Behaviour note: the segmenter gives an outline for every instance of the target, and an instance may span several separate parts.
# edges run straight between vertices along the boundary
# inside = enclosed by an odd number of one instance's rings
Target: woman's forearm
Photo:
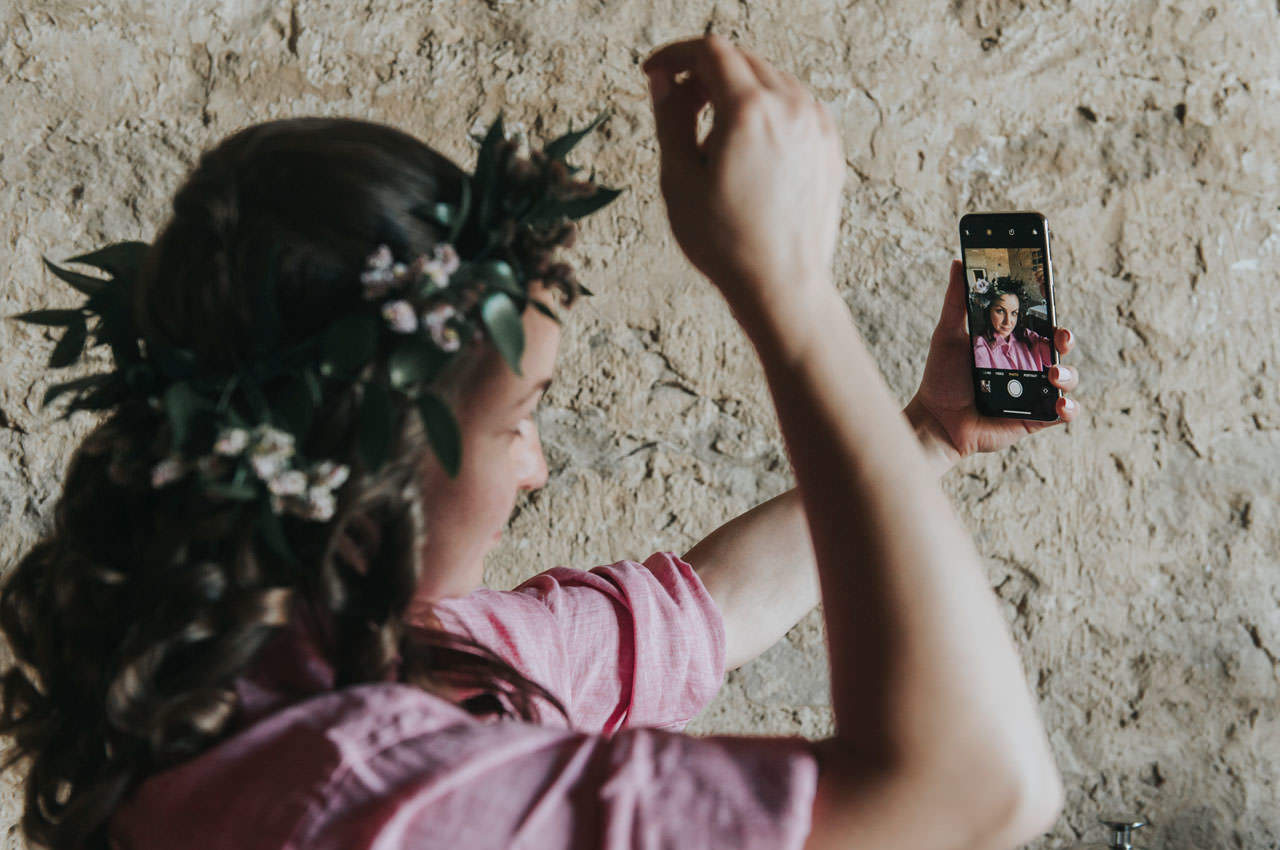
[[[800,490],[794,487],[727,521],[682,556],[692,565],[717,604],[724,619],[727,640],[726,671],[750,662],[779,641],[821,601],[818,570]],[[960,454],[939,434],[937,422],[913,401],[902,411],[928,461],[931,472],[939,477],[952,468]]]
[[[985,788],[1007,788],[1013,782],[1038,780],[1052,760],[1014,645],[968,534],[946,500],[925,457],[855,329],[847,307],[830,282],[791,291],[790,297],[769,305],[740,305],[735,309],[762,361],[802,496],[818,568],[830,653],[832,692],[838,735],[873,769],[888,769],[917,777],[922,788],[947,805],[989,811],[994,801]]]

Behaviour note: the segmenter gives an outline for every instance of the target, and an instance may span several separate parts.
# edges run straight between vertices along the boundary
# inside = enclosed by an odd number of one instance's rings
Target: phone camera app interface
[[[1047,370],[1052,364],[1053,329],[1048,311],[1043,250],[1037,247],[965,248],[968,301],[968,317],[980,410],[994,415],[1053,416],[1057,393],[1048,380]]]

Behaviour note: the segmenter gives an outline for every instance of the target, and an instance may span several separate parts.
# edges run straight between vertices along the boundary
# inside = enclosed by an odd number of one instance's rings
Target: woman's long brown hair
[[[336,687],[395,678],[427,688],[441,684],[500,693],[523,719],[537,722],[536,694],[568,716],[557,698],[473,640],[402,619],[419,578],[422,535],[450,533],[423,515],[417,475],[428,445],[414,412],[400,409],[392,459],[374,477],[359,463],[356,441],[359,383],[330,382],[302,450],[308,458],[333,458],[353,468],[329,523],[282,517],[286,535],[303,568],[292,568],[259,546],[243,502],[212,502],[187,480],[158,491],[150,486],[150,467],[168,454],[169,429],[164,414],[139,399],[121,403],[89,434],[71,458],[51,531],[21,558],[0,591],[0,623],[16,659],[1,675],[0,732],[13,738],[5,768],[26,763],[24,833],[32,843],[65,850],[106,847],[107,822],[118,805],[149,774],[190,758],[228,735],[238,707],[234,682],[303,600],[332,618]],[[231,370],[251,354],[256,298],[274,248],[282,348],[310,336],[361,302],[359,275],[371,250],[385,242],[398,260],[429,252],[445,233],[418,213],[438,200],[458,204],[464,172],[422,142],[387,125],[344,119],[297,117],[242,129],[205,153],[174,197],[172,217],[150,249],[135,288],[134,319],[144,336],[190,349],[210,368]],[[550,261],[556,246],[571,246],[576,231],[572,220],[543,230],[509,227],[501,251],[572,303],[580,288],[568,264]],[[461,352],[438,385],[450,397],[465,392],[469,353]],[[458,248],[464,258],[474,247],[461,237]]]

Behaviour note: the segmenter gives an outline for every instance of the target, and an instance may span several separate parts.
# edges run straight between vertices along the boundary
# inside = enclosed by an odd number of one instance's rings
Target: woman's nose
[[[520,488],[526,490],[539,489],[544,486],[548,477],[548,471],[540,439],[534,441],[533,447],[530,451],[532,456],[527,459],[526,471],[520,482]]]

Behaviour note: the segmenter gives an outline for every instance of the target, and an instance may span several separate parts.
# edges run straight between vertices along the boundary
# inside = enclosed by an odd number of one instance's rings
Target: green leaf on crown
[[[609,116],[610,112],[606,107],[593,121],[580,131],[571,131],[559,137],[546,146],[544,150],[549,159],[554,158],[563,161],[565,157],[580,140]],[[572,128],[572,121],[569,127]]]
[[[460,467],[461,451],[461,442],[460,429],[456,420],[446,403],[435,393],[429,391],[415,401],[425,430],[432,446],[441,463],[451,478],[456,476]]]
[[[436,347],[420,334],[415,334],[398,341],[388,358],[388,372],[391,386],[396,389],[408,392],[434,377],[439,368],[448,358],[447,354]]]
[[[529,303],[541,312],[551,318],[558,324],[562,324],[560,318],[547,306],[539,300],[535,298],[528,298]]]
[[[72,364],[81,356],[87,337],[87,326],[84,315],[80,314],[69,326],[52,353],[48,364],[49,368],[61,368]]]
[[[473,192],[477,198],[477,226],[483,230],[487,228],[490,222],[499,184],[498,161],[498,144],[505,139],[502,110],[498,114],[488,129],[478,151],[476,169],[471,178]]]
[[[127,386],[117,379],[117,375],[113,373],[108,376],[111,380],[74,399],[61,418],[67,418],[77,410],[100,410],[111,407],[124,399],[128,392]]]
[[[455,243],[464,225],[472,210],[472,194],[470,180],[464,180],[461,187],[461,195],[460,208],[457,220],[448,237],[450,244]]]
[[[587,215],[610,203],[618,197],[626,187],[618,189],[602,187],[589,197],[572,199],[560,202],[560,213],[570,219],[577,219]]]
[[[505,261],[498,259],[491,259],[474,264],[473,273],[474,277],[484,280],[492,287],[497,289],[517,298],[523,298],[525,293],[518,283],[512,267]]]
[[[275,426],[279,425],[273,418],[268,400],[261,386],[255,378],[249,377],[241,381],[239,385],[242,392],[249,404],[252,417],[258,422],[263,422]]]
[[[53,326],[69,326],[75,322],[83,320],[83,311],[79,309],[43,309],[15,315],[8,317],[34,324]]]
[[[454,244],[466,222],[471,210],[472,189],[470,176],[465,176],[461,182],[461,200],[456,205],[441,201],[433,204],[420,204],[413,207],[410,212],[430,222],[448,229],[443,241]]]
[[[111,380],[112,374],[97,374],[76,379],[49,387],[46,391],[41,403],[42,407],[47,406],[59,396],[68,392],[97,387]]]
[[[321,403],[323,395],[321,383],[317,375],[314,370],[308,368],[303,370],[302,374],[312,401],[313,405],[317,406]]]
[[[250,501],[259,497],[260,489],[256,486],[249,483],[223,482],[217,481],[207,481],[203,486],[208,493],[230,500],[241,501]]]
[[[273,416],[287,430],[294,434],[300,443],[304,440],[310,428],[315,409],[315,402],[306,380],[300,376],[289,376],[274,393],[271,408]]]
[[[107,288],[110,282],[59,268],[46,258],[42,257],[42,261],[52,273],[84,294],[92,296]]]
[[[446,228],[452,228],[456,222],[459,210],[455,206],[445,202],[437,202],[424,212],[424,219],[440,225]]]
[[[358,413],[358,447],[362,460],[370,474],[376,473],[382,466],[388,456],[392,433],[392,407],[390,393],[386,386],[379,382],[364,383],[364,393]]]
[[[471,181],[469,177],[461,180],[461,198],[459,204],[455,205],[445,202],[437,202],[432,205],[423,205],[414,208],[414,212],[420,215],[426,220],[437,224],[448,229],[448,233],[444,241],[451,243],[455,242],[471,210]]]
[[[628,186],[619,189],[600,187],[591,196],[583,198],[563,199],[544,197],[525,214],[524,220],[531,224],[545,224],[558,221],[562,218],[573,219],[581,218],[614,201]]]
[[[197,360],[196,355],[191,350],[170,346],[159,342],[148,345],[148,358],[154,361],[165,376],[171,379],[183,379],[195,375]]]
[[[255,521],[255,525],[269,549],[287,563],[295,566],[298,562],[286,539],[280,519],[271,509],[270,499],[264,497],[260,502],[261,507]]]
[[[367,314],[343,317],[331,325],[325,333],[322,345],[323,357],[320,367],[321,374],[327,377],[332,376],[346,377],[357,373],[376,353],[378,334],[378,321]]]
[[[171,384],[164,392],[164,405],[170,424],[172,435],[171,452],[177,452],[183,449],[190,434],[195,419],[200,411],[215,408],[213,404],[203,397],[187,382],[181,381]]]
[[[63,262],[78,262],[104,270],[114,278],[124,278],[131,281],[136,279],[150,245],[140,241],[124,241],[114,243],[89,253],[70,258]]]
[[[498,291],[487,295],[481,305],[480,314],[487,331],[497,348],[516,375],[521,376],[520,363],[524,347],[524,332],[520,315],[511,297],[504,292]]]

